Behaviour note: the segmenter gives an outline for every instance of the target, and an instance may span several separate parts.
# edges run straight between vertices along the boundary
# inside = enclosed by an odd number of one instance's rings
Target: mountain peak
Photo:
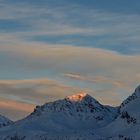
[[[133,105],[136,101],[137,100],[139,100],[140,98],[140,84],[135,90],[132,95],[130,95],[127,99],[122,102],[121,107],[122,108],[126,106],[126,105],[131,103],[131,105],[133,101]]]
[[[74,102],[82,101],[86,96],[87,96],[89,95],[83,92],[80,93],[72,95],[66,97],[66,99]]]

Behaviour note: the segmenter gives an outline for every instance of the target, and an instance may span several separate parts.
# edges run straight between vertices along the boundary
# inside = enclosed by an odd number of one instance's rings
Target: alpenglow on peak
[[[66,97],[66,99],[74,102],[82,101],[86,96],[87,96],[89,95],[83,92],[80,93],[72,95]]]

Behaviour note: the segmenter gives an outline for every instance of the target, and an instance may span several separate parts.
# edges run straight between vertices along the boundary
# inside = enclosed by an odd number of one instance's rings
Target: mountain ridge
[[[44,140],[48,139],[53,140],[77,140],[77,139],[81,140],[85,139],[86,140],[127,140],[139,140],[140,136],[138,132],[140,132],[140,111],[138,107],[140,104],[140,85],[135,89],[134,93],[125,100],[122,103],[119,107],[112,107],[100,104],[98,101],[91,96],[85,93],[80,93],[69,96],[63,99],[52,102],[46,103],[41,106],[37,106],[32,113],[25,118],[10,125],[11,126],[5,127],[0,129],[0,139],[5,140],[10,140],[18,134],[20,139],[23,138],[28,140],[32,139],[37,140]]]
[[[0,115],[0,128],[7,126],[13,123],[13,122],[4,116]]]

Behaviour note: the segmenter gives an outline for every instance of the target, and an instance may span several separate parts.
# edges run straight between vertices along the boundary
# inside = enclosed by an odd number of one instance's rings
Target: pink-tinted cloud
[[[56,45],[32,44],[18,43],[14,46],[4,46],[0,47],[1,52],[6,55],[8,54],[14,56],[18,60],[24,60],[24,63],[20,63],[16,64],[9,61],[11,67],[15,67],[15,70],[19,68],[23,71],[31,70],[31,74],[35,71],[46,71],[54,74],[51,75],[45,75],[44,78],[37,78],[33,76],[34,79],[20,80],[0,80],[0,97],[9,100],[13,100],[21,102],[25,102],[28,104],[42,104],[48,101],[57,100],[55,99],[63,98],[68,95],[76,93],[82,91],[84,91],[92,95],[104,104],[109,104],[118,105],[126,97],[132,93],[135,87],[139,84],[140,78],[140,68],[139,64],[140,56],[136,55],[135,56],[127,55],[123,55],[101,49],[76,47],[72,46]],[[7,66],[9,64],[4,64]],[[46,77],[49,76],[49,78]]]
[[[13,120],[15,120],[20,119],[24,117],[28,114],[30,114],[33,110],[35,106],[36,105],[22,103],[20,102],[12,101],[10,100],[0,99],[0,113],[8,117]]]

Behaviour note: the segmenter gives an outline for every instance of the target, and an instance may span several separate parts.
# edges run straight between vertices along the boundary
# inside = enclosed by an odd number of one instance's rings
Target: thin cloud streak
[[[94,8],[88,9],[87,7],[83,8],[83,6],[79,5],[70,4],[70,5],[66,7],[62,6],[57,7],[46,4],[41,6],[37,6],[33,4],[32,5],[27,2],[11,4],[8,4],[2,1],[1,6],[1,20],[11,20],[17,22],[23,26],[23,25],[27,26],[27,31],[26,29],[22,30],[15,28],[14,32],[6,32],[8,33],[3,32],[5,35],[1,37],[0,42],[8,44],[15,43],[20,41],[25,42],[27,41],[32,43],[32,41],[48,42],[48,40],[39,40],[39,38],[45,38],[51,37],[52,43],[53,44],[59,43],[71,45],[74,44],[79,43],[80,46],[86,42],[86,46],[91,47],[96,47],[110,49],[112,48],[113,50],[118,51],[122,53],[136,53],[136,51],[131,51],[132,46],[127,45],[132,44],[134,48],[138,49],[139,43],[139,39],[140,20],[139,15],[133,14],[126,15],[124,14],[109,12],[99,9]],[[80,40],[81,36],[92,38],[92,39],[97,38],[92,42],[88,45],[89,39]],[[77,35],[77,38],[73,37],[73,38],[69,37],[65,39],[64,35],[65,36],[70,35]],[[118,44],[119,49],[112,47],[107,46],[113,46]],[[60,42],[55,40],[56,37],[60,37]],[[10,39],[12,41],[6,41]],[[81,21],[85,21],[84,23]],[[125,50],[123,49],[125,46]]]
[[[46,78],[47,79],[43,78],[45,79],[36,79],[18,80],[0,80],[0,90],[1,92],[0,97],[7,99],[13,100],[30,104],[41,104],[52,100],[57,99],[60,97],[64,97],[68,94],[73,94],[74,92],[78,92],[80,91],[80,87],[78,90],[78,88],[65,85],[57,81],[48,79]]]
[[[140,67],[138,66],[140,58],[138,55],[134,56],[118,54],[110,51],[106,51],[101,49],[76,47],[69,46],[53,45],[42,45],[38,47],[38,45],[31,45],[23,44],[23,48],[22,46],[19,50],[19,46],[7,47],[0,48],[0,50],[6,53],[10,51],[10,55],[17,55],[17,59],[23,59],[25,63],[18,64],[23,71],[27,71],[31,70],[33,74],[36,70],[41,71],[43,70],[52,72],[52,74],[45,74],[45,77],[49,77],[48,81],[43,81],[39,84],[39,80],[37,77],[38,85],[44,85],[43,86],[44,91],[40,93],[43,98],[48,95],[48,90],[50,96],[56,93],[56,97],[63,97],[61,95],[66,95],[68,89],[70,94],[75,93],[73,92],[78,91],[74,89],[88,89],[91,91],[97,91],[101,88],[106,89],[106,87],[112,91],[117,94],[118,98],[127,97],[136,86],[139,82],[139,71]],[[23,90],[25,94],[23,94],[22,100],[24,99],[28,101],[30,99],[32,101],[37,99],[29,98],[29,99],[25,96],[26,94],[26,89],[33,97],[38,97],[38,93],[34,85],[33,88],[28,88]],[[13,92],[18,93],[20,91],[15,88]],[[30,81],[29,83],[33,83],[35,86],[35,82]],[[13,67],[17,68],[13,62]],[[99,92],[97,92],[96,95],[98,97]],[[41,99],[38,103],[42,103]],[[47,89],[47,86],[52,88]],[[45,95],[45,89],[47,93]],[[57,95],[57,90],[59,91]],[[41,76],[44,77],[44,74]],[[23,79],[22,84],[24,83]],[[119,91],[116,89],[119,88]],[[125,93],[124,91],[125,88]]]
[[[16,120],[21,119],[26,116],[26,115],[31,113],[33,110],[35,106],[36,105],[22,103],[20,102],[10,100],[0,99],[0,113],[8,117],[13,120]]]

